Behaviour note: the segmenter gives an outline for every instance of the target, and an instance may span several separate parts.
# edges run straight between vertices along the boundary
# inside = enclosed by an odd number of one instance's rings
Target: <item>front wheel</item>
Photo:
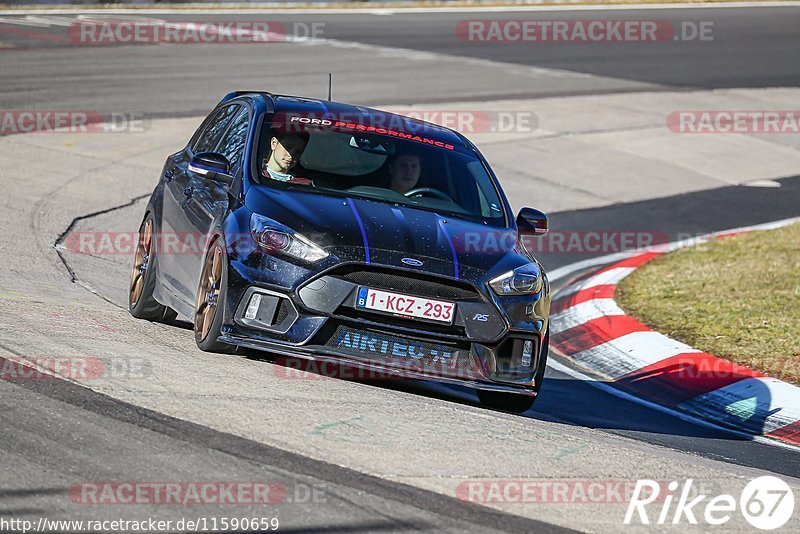
[[[523,413],[533,407],[536,397],[514,393],[510,393],[482,390],[477,390],[477,394],[481,404],[489,408],[504,411],[515,413]]]
[[[217,238],[213,243],[206,254],[196,296],[194,319],[194,334],[197,345],[202,351],[227,353],[234,352],[234,347],[216,340],[221,334],[221,329],[224,316],[223,310],[227,286],[227,275],[225,250],[221,238]]]

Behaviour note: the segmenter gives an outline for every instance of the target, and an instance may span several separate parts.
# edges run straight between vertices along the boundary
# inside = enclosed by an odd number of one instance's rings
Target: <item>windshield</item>
[[[387,134],[359,131],[353,129],[294,124],[288,129],[285,121],[264,124],[255,156],[259,183],[270,186],[294,186],[327,194],[338,194],[394,204],[404,205],[485,222],[494,226],[505,226],[503,205],[493,181],[482,163],[473,152],[463,147],[457,147],[420,134],[414,134],[417,140],[403,139]]]

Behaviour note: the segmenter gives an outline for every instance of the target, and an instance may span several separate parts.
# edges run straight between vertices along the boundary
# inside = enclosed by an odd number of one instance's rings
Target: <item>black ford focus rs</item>
[[[511,411],[523,411],[531,407],[542,383],[548,350],[549,285],[544,271],[530,252],[529,240],[548,231],[548,218],[538,210],[523,208],[516,218],[487,162],[469,140],[452,130],[402,116],[346,104],[258,92],[237,92],[227,95],[208,116],[182,151],[169,156],[146,208],[131,277],[129,305],[133,317],[165,321],[180,314],[193,320],[196,343],[204,351],[228,352],[242,346],[315,361],[339,363],[401,377],[432,380],[475,388],[483,404]]]

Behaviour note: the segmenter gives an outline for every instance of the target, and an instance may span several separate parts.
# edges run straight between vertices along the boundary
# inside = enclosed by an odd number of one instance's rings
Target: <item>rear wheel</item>
[[[516,413],[522,413],[533,407],[536,397],[514,393],[510,393],[482,390],[477,390],[477,394],[481,404],[489,408]]]
[[[152,214],[148,213],[139,230],[139,238],[132,268],[129,291],[129,311],[133,317],[154,321],[170,322],[176,318],[177,314],[174,310],[157,302],[153,296],[156,282],[154,270],[155,260],[154,220]]]
[[[227,275],[225,251],[221,239],[216,239],[206,254],[196,296],[194,320],[194,332],[197,345],[202,351],[227,353],[232,352],[236,349],[230,345],[216,341],[220,335],[224,314],[222,310],[225,300],[227,281]]]

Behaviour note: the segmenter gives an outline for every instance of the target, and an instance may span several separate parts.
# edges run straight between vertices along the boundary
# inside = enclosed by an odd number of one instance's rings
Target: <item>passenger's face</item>
[[[275,171],[286,173],[297,164],[302,154],[306,144],[304,140],[298,137],[288,137],[283,139],[283,141],[279,141],[277,137],[272,137],[271,142],[271,147],[272,153],[270,159],[270,166]]]
[[[415,187],[419,179],[421,171],[420,161],[418,156],[410,155],[403,155],[398,157],[392,165],[390,165],[389,170],[391,181],[390,187],[399,193],[403,194]]]

